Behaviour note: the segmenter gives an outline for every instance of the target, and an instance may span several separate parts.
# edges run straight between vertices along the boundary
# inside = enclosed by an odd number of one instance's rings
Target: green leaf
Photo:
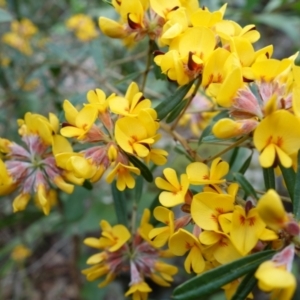
[[[114,201],[115,210],[117,218],[119,224],[122,224],[126,226],[128,225],[127,210],[127,200],[125,196],[125,193],[118,190],[116,186],[116,181],[114,181],[111,185],[112,190],[112,194]]]
[[[5,10],[0,8],[0,23],[3,23],[12,21],[13,19],[10,13]]]
[[[229,115],[228,110],[225,110],[218,113],[218,114],[214,116],[212,120],[215,122],[216,122],[221,119],[229,117]]]
[[[187,102],[185,101],[181,101],[168,116],[166,120],[167,123],[171,123],[173,121],[179,116],[181,112],[185,107],[187,104]]]
[[[295,178],[294,194],[293,211],[295,218],[298,222],[300,219],[300,149],[298,152],[297,161],[298,164],[297,168],[297,172]]]
[[[141,173],[141,174],[145,179],[146,181],[151,182],[153,181],[153,177],[152,173],[146,165],[137,158],[131,155],[128,155],[129,161],[136,167],[140,169]]]
[[[263,168],[263,174],[265,186],[266,190],[271,189],[275,189],[275,177],[274,170],[271,166],[270,168]]]
[[[119,80],[114,83],[116,85],[123,83],[127,81],[131,81],[139,77],[142,73],[141,71],[137,71],[132,73],[131,73]]]
[[[238,173],[245,174],[245,173],[249,167],[252,159],[253,153],[252,151],[250,155],[243,164],[238,172]]]
[[[292,167],[288,168],[283,167],[280,163],[279,165],[282,173],[283,178],[285,183],[290,197],[293,204],[294,198],[294,194],[295,180],[296,176],[295,172]]]
[[[113,8],[113,5],[111,1],[107,0],[102,0],[103,2],[108,4],[112,6]]]
[[[254,276],[256,269],[253,270],[253,271],[247,274],[239,285],[234,295],[231,299],[232,300],[242,300],[247,299],[247,297],[251,292],[255,286],[257,282],[257,280]]]
[[[288,36],[294,41],[298,41],[299,37],[298,31],[294,28],[299,28],[300,24],[300,21],[298,16],[294,16],[281,14],[277,13],[272,13],[266,12],[268,13],[258,14],[260,15],[255,15],[253,19],[254,23],[261,23],[266,25],[277,29],[284,33]]]
[[[140,176],[136,178],[135,192],[135,198],[136,202],[139,202],[142,196],[143,188],[143,184],[144,182],[143,177]]]
[[[187,281],[179,286],[174,290],[173,297],[174,300],[193,300],[206,299],[201,297],[209,295],[217,290],[226,284],[250,272],[259,266],[263,262],[269,259],[274,255],[275,251],[271,250],[267,250],[265,251],[256,253],[229,263],[208,271],[201,275],[195,277]]]
[[[190,83],[181,87],[172,95],[163,101],[157,106],[155,108],[158,114],[158,119],[161,120],[165,118],[183,99],[192,86],[194,82],[195,81],[191,81]]]
[[[204,138],[208,136],[212,136],[211,132],[212,130],[213,124],[209,124],[202,132],[200,136],[198,141],[198,145],[200,145]]]
[[[231,169],[236,160],[237,157],[240,149],[241,148],[237,147],[232,151],[232,154],[230,158],[229,164],[230,168]]]
[[[258,199],[257,195],[254,189],[247,179],[245,178],[243,174],[239,173],[234,173],[233,175],[236,180],[240,185],[242,188],[246,193],[247,194],[252,196],[256,199]]]

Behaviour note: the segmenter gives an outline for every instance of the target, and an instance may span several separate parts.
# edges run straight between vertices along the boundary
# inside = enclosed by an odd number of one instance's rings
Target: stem
[[[215,155],[205,160],[205,162],[207,162],[215,159],[216,158],[217,158],[225,153],[241,144],[249,138],[249,136],[247,135],[243,137],[225,149],[221,151]]]
[[[141,86],[141,90],[142,94],[145,88],[147,79],[151,65],[152,58],[153,46],[153,41],[151,40],[149,40],[149,45],[147,59],[145,71],[143,73],[143,77]]]
[[[162,129],[171,135],[174,139],[174,140],[179,142],[184,148],[187,152],[195,161],[199,161],[202,162],[203,160],[196,151],[191,148],[188,143],[186,139],[184,138],[178,133],[165,123],[164,122],[160,122],[160,125]]]
[[[172,125],[171,128],[172,130],[175,129],[179,121],[185,113],[190,104],[195,96],[201,84],[202,80],[202,76],[200,76],[197,81],[195,88],[192,93],[188,100],[187,104],[186,105]]]

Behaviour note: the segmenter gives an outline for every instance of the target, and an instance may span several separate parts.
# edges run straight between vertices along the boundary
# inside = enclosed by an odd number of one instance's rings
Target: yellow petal
[[[104,17],[100,17],[99,20],[99,26],[102,32],[106,35],[112,38],[124,38],[128,35],[127,34],[125,30],[122,25],[115,21]]]
[[[196,162],[189,164],[186,169],[186,174],[187,172],[188,179],[191,184],[196,184],[194,185],[201,184],[207,184],[207,182],[209,179],[209,168],[206,164],[199,162]]]
[[[88,238],[84,239],[83,243],[88,246],[94,248],[101,249],[99,242],[99,239],[97,238],[90,237],[92,238]]]
[[[263,221],[267,224],[267,226],[274,230],[278,230],[282,228],[287,220],[287,218],[286,213],[281,200],[275,190],[269,189],[266,194],[261,197],[258,202],[257,207],[258,212]]]

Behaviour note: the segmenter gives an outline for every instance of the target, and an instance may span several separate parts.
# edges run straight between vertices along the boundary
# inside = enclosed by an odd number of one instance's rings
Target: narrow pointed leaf
[[[125,195],[125,193],[118,190],[116,186],[116,182],[114,181],[111,185],[112,190],[112,194],[114,202],[115,210],[117,218],[119,224],[122,224],[126,226],[128,225],[127,212],[127,203]]]
[[[184,109],[187,104],[187,102],[185,101],[181,101],[168,116],[166,120],[166,123],[170,123],[176,119],[180,114],[183,109]]]
[[[299,221],[300,219],[300,150],[298,151],[297,164],[297,171],[295,179],[294,193],[293,212],[296,220]]]
[[[136,202],[139,202],[142,196],[143,188],[143,184],[144,182],[143,177],[140,176],[136,178],[135,192],[135,198]]]
[[[127,81],[132,81],[141,76],[142,72],[141,71],[137,71],[132,73],[131,73],[127,75],[121,79],[115,82],[115,83],[113,84],[118,85]]]
[[[249,167],[252,159],[253,153],[253,151],[243,164],[240,169],[238,173],[245,174],[245,173]]]
[[[189,83],[181,87],[172,95],[163,101],[157,106],[155,108],[158,114],[158,119],[161,120],[165,118],[183,99],[186,95],[192,86],[194,81],[192,81]]]
[[[237,173],[233,173],[234,177],[238,183],[239,183],[242,188],[246,193],[247,194],[252,196],[256,199],[258,199],[257,195],[254,189],[247,179],[245,178],[243,174]]]
[[[131,155],[128,155],[129,161],[136,167],[140,169],[141,173],[141,174],[148,182],[152,182],[153,180],[153,176],[151,172],[147,166],[145,164],[135,157]]]
[[[261,263],[269,259],[274,255],[275,251],[271,250],[267,250],[265,251],[256,253],[227,264],[218,267],[214,269],[208,271],[203,274],[193,278],[189,280],[177,287],[174,291],[172,299],[177,300],[191,300],[206,299],[202,296],[206,296],[216,291],[223,286],[228,283],[252,271],[258,267]]]
[[[233,149],[230,159],[229,163],[230,169],[231,169],[236,160],[236,159],[238,156],[240,148],[238,147],[237,147]]]
[[[256,269],[253,270],[253,271],[247,274],[239,285],[234,295],[231,299],[232,300],[243,300],[247,299],[247,297],[251,292],[254,288],[257,282],[257,280],[254,276]]]
[[[200,145],[204,138],[210,135],[212,135],[212,130],[213,124],[209,124],[202,132],[198,141],[198,145]]]
[[[212,120],[214,121],[212,122],[217,122],[219,120],[224,118],[228,118],[229,117],[229,113],[228,110],[225,110],[218,113],[218,114],[214,116]]]
[[[292,202],[292,204],[294,200],[294,196],[295,178],[296,176],[295,172],[292,167],[288,168],[283,167],[280,163],[280,167],[284,181],[286,185],[288,192]]]
[[[263,174],[265,186],[266,190],[271,189],[275,189],[275,177],[274,170],[271,166],[270,168],[263,168]]]

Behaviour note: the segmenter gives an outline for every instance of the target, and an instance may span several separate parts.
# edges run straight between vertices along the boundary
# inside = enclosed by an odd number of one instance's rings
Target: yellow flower
[[[104,248],[109,246],[108,250],[111,252],[117,251],[119,249],[130,239],[131,235],[127,228],[123,225],[118,224],[112,227],[107,221],[103,220],[100,222],[100,226],[102,229],[102,236],[99,240],[99,244]]]
[[[194,272],[198,274],[205,270],[205,262],[201,252],[201,246],[199,240],[193,235],[189,232],[181,228],[171,236],[169,242],[169,247],[173,254],[179,256],[183,256],[188,250],[189,253],[185,260],[184,265],[186,272],[189,273]]]
[[[165,191],[161,192],[159,196],[159,200],[162,205],[168,207],[172,207],[185,202],[185,198],[188,191],[189,186],[189,182],[186,174],[181,174],[179,183],[175,170],[170,168],[166,168],[163,172],[165,178],[158,177],[154,180],[157,187]]]
[[[11,31],[6,33],[2,36],[2,41],[12,47],[16,49],[22,53],[29,56],[32,55],[32,49],[30,43],[30,39],[36,34],[38,30],[36,26],[28,19],[23,19],[19,21],[16,20],[11,23]]]
[[[78,112],[76,108],[66,99],[63,104],[63,108],[65,112],[65,117],[68,123],[61,129],[61,134],[66,137],[75,137],[79,140],[84,139],[96,120],[98,112],[96,108],[92,106],[85,106]]]
[[[147,163],[148,165],[151,160],[155,165],[164,165],[167,161],[166,155],[167,156],[168,156],[168,152],[162,149],[152,148],[151,148],[148,155],[142,159]]]
[[[174,232],[175,227],[174,222],[174,213],[170,210],[164,207],[158,206],[154,209],[154,210],[153,214],[156,219],[161,222],[167,225],[162,227],[152,229],[149,234],[149,238],[151,239],[154,246],[158,248],[159,248],[166,244],[170,237]]]
[[[100,114],[105,112],[107,110],[110,98],[115,96],[115,94],[110,95],[107,99],[106,96],[106,94],[100,89],[96,89],[94,90],[90,90],[87,94],[87,99],[89,103],[84,106],[90,106],[96,108]]]
[[[275,166],[279,163],[285,167],[288,168],[292,166],[292,160],[290,155],[298,151],[300,147],[300,121],[293,115],[287,111],[283,110],[279,110],[266,117],[257,127],[254,132],[253,141],[255,146],[260,153],[259,160],[262,167],[266,168]]]
[[[140,175],[140,169],[130,165],[126,165],[121,163],[117,163],[117,164],[113,169],[107,176],[106,179],[107,183],[112,183],[112,181],[116,178],[117,182],[117,186],[118,190],[122,191],[127,187],[131,189],[135,187],[135,182],[134,178],[131,174],[131,172]]]
[[[165,263],[159,260],[159,257],[166,257],[164,251],[160,251],[154,247],[152,242],[148,239],[148,232],[154,227],[149,223],[150,215],[150,211],[146,208],[141,219],[140,226],[129,241],[131,235],[126,227],[119,224],[112,227],[107,221],[103,220],[99,223],[102,229],[102,234],[100,238],[95,238],[91,237],[84,240],[85,244],[91,247],[103,250],[91,256],[87,261],[88,264],[93,266],[81,272],[87,276],[87,280],[94,280],[105,275],[105,279],[97,286],[102,287],[113,281],[116,276],[125,272],[130,271],[130,287],[125,296],[132,295],[133,299],[147,299],[148,293],[152,291],[145,282],[145,278],[150,278],[156,283],[162,286],[169,286],[173,279],[173,275],[177,273],[177,267]]]
[[[206,7],[200,8],[196,10],[194,10],[192,15],[191,16],[191,22],[194,27],[202,27],[200,26],[208,27],[212,27],[212,29],[214,25],[218,23],[222,20],[225,13],[226,8],[227,4],[225,4],[217,11],[210,12],[208,8]]]
[[[151,102],[150,100],[143,97],[143,93],[139,91],[138,85],[134,82],[132,82],[128,87],[128,88],[124,97],[118,96],[110,97],[109,104],[109,105],[111,112],[124,116],[128,116],[137,117],[140,111],[144,109],[149,109],[151,106]]]
[[[220,157],[213,160],[210,169],[209,168],[206,164],[199,162],[195,162],[188,165],[186,169],[187,176],[190,183],[196,185],[202,185],[207,184],[205,185],[214,184],[218,184],[226,182],[226,179],[221,179],[228,173],[229,169],[229,164],[225,161],[223,161]]]
[[[286,212],[281,200],[279,196],[275,190],[269,189],[267,193],[260,198],[257,205],[257,209],[260,216],[267,226],[273,230],[277,231],[283,228],[285,224],[289,219]]]
[[[75,183],[82,183],[79,178],[75,179],[62,169],[57,166],[54,155],[64,151],[72,151],[72,147],[65,138],[57,134],[59,122],[56,116],[50,113],[49,118],[36,114],[26,113],[24,119],[17,120],[20,127],[19,132],[26,147],[24,147],[4,139],[0,139],[0,149],[4,154],[0,164],[1,177],[0,178],[0,194],[7,194],[18,188],[18,193],[13,202],[13,208],[14,212],[21,211],[25,209],[32,195],[47,216],[49,214],[53,197],[52,189],[57,187],[67,193],[72,193],[74,189],[74,185],[66,182],[65,180]]]
[[[233,56],[229,51],[223,48],[217,48],[211,55],[208,59],[206,63],[205,67],[203,71],[203,75],[201,84],[205,89],[208,88],[210,84],[218,84],[222,83],[226,76],[227,70],[226,65],[227,67],[227,60],[232,60]]]
[[[217,231],[219,230],[219,219],[218,219],[220,215],[225,213],[232,212],[234,208],[234,198],[230,195],[213,193],[211,192],[202,192],[194,195],[191,206],[191,214],[194,221],[201,229]]]
[[[2,41],[6,44],[16,49],[22,53],[28,56],[31,56],[33,52],[29,41],[23,37],[14,32],[7,32],[9,33],[5,33],[2,37]]]
[[[148,296],[148,293],[152,291],[152,290],[148,285],[146,282],[142,281],[141,282],[135,283],[130,286],[129,290],[125,293],[125,297],[127,297],[131,294],[133,298],[131,299],[138,300],[147,300]]]
[[[139,114],[138,118],[125,117],[118,119],[115,125],[115,137],[118,144],[125,152],[136,155],[142,158],[148,156],[149,152],[150,145],[154,144],[156,140],[156,136],[157,124],[149,113],[143,109]]]
[[[84,42],[89,41],[95,39],[98,35],[95,25],[92,19],[92,18],[87,15],[81,14],[76,14],[67,20],[66,23],[67,28],[74,31],[75,34],[78,39]]]
[[[208,247],[204,251],[205,257],[211,261],[215,260],[221,264],[226,264],[242,257],[240,253],[233,244],[231,239],[229,235],[221,231],[202,231],[199,236],[199,241],[204,245]]]
[[[38,31],[38,28],[34,25],[30,19],[26,19],[26,18],[24,19],[19,20],[21,21],[14,20],[11,24],[11,31],[16,33],[25,38],[30,38],[35,35]]]
[[[236,205],[232,215],[232,227],[230,232],[231,240],[238,251],[244,256],[250,252],[254,248],[258,241],[266,225],[263,221],[260,216],[257,208],[252,208],[248,211],[245,211],[245,208],[241,207],[242,206]]]
[[[20,244],[15,247],[14,248],[11,254],[11,258],[15,261],[17,262],[21,262],[25,260],[27,258],[32,254],[32,251],[24,245]]]
[[[131,44],[144,38],[147,34],[151,37],[152,35],[156,36],[155,31],[156,26],[153,22],[151,27],[149,24],[149,18],[146,12],[149,6],[148,1],[140,0],[134,0],[130,1],[113,1],[112,3],[118,13],[120,14],[121,18],[120,22],[116,22],[110,19],[103,17],[99,17],[99,25],[102,32],[106,35],[112,38],[119,38],[124,39],[124,42],[129,42],[129,39]]]
[[[156,64],[160,66],[163,73],[167,75],[169,79],[177,81],[179,85],[184,85],[202,73],[205,64],[214,50],[216,42],[214,33],[209,28],[201,27],[192,27],[194,28],[189,28],[182,34],[177,37],[171,42],[169,50],[166,54],[157,55],[154,60]]]
[[[291,272],[291,268],[294,255],[294,246],[290,245],[277,254],[269,261],[267,261],[261,264],[255,273],[255,276],[258,280],[258,287],[262,290],[266,292],[271,292],[270,300],[288,300],[292,299],[296,289],[296,279]]]

